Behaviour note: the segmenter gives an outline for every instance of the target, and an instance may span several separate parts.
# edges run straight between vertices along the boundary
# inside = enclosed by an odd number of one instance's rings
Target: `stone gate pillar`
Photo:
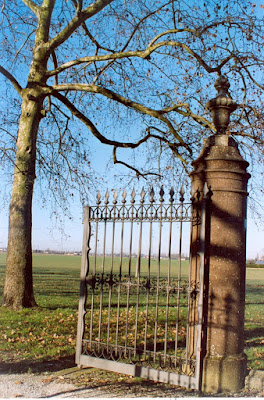
[[[216,134],[204,140],[203,149],[198,159],[193,162],[193,171],[191,175],[193,191],[202,190],[205,182],[211,188],[212,194],[211,203],[210,240],[208,248],[208,260],[205,273],[206,280],[205,338],[206,336],[205,355],[203,362],[202,390],[206,392],[222,393],[227,391],[236,392],[244,387],[246,367],[246,357],[244,353],[244,318],[245,296],[246,246],[246,222],[247,182],[250,176],[246,171],[248,164],[239,153],[237,142],[230,136],[226,134],[230,113],[236,109],[237,105],[228,94],[229,83],[225,77],[221,76],[217,80],[215,86],[218,92],[217,97],[209,101],[206,106],[211,111],[216,129]]]

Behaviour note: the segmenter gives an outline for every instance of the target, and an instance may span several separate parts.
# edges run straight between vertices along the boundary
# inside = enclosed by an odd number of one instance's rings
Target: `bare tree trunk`
[[[22,97],[22,108],[19,126],[17,142],[16,165],[15,165],[13,185],[9,213],[9,227],[8,246],[4,292],[3,301],[3,305],[16,309],[20,309],[24,307],[32,307],[36,305],[33,290],[32,257],[32,210],[33,190],[35,178],[36,156],[36,147],[37,135],[42,114],[42,108],[45,95],[42,90],[43,84],[45,85],[47,79],[46,75],[47,63],[50,54],[45,45],[49,37],[50,19],[55,4],[55,0],[44,0],[42,7],[37,7],[33,2],[29,2],[29,6],[37,16],[39,21],[35,39],[35,47],[29,73],[27,87],[21,90],[20,94]]]
[[[16,163],[15,167],[12,194],[9,213],[9,229],[8,246],[3,304],[14,309],[20,309],[24,307],[32,307],[36,305],[33,292],[32,263],[32,207],[33,189],[35,177],[36,147],[37,134],[41,116],[42,101],[38,100],[33,90],[25,89],[23,95],[22,110],[19,127],[17,143]]]

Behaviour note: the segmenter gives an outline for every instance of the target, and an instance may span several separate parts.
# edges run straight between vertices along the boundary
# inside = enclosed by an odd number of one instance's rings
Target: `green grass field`
[[[34,283],[35,297],[39,307],[35,309],[30,309],[14,312],[3,307],[0,308],[0,324],[2,328],[0,334],[0,358],[9,365],[11,360],[21,363],[31,360],[27,365],[32,369],[35,362],[41,363],[51,361],[55,363],[61,361],[75,353],[78,302],[79,298],[79,281],[81,257],[74,256],[34,254],[33,260],[34,270]],[[246,346],[245,350],[249,360],[248,367],[256,369],[264,369],[264,323],[264,270],[260,268],[247,268],[247,284],[245,326],[245,340]],[[2,297],[4,281],[5,263],[5,254],[0,254],[0,296]],[[147,261],[142,262],[142,273],[147,271]],[[186,264],[184,261],[182,267],[182,274],[187,276]],[[118,271],[118,260],[115,260],[114,270]],[[163,259],[162,272],[165,268],[167,261]]]

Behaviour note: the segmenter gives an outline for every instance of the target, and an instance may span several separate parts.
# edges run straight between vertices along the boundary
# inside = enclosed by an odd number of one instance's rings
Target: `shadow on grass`
[[[62,357],[55,360],[15,360],[10,354],[8,357],[8,361],[4,361],[0,360],[0,374],[20,374],[29,372],[34,373],[56,372],[62,370],[76,366],[75,361],[75,357],[74,355]]]
[[[246,290],[246,303],[245,301],[246,307],[250,305],[264,305],[263,296],[263,290],[264,286],[262,285],[247,285]]]
[[[256,328],[245,330],[245,336],[244,334],[245,341],[249,340],[251,341],[246,343],[246,347],[252,347],[259,346],[260,344],[260,339],[264,338],[264,328],[262,327],[258,327],[260,328]],[[251,339],[255,339],[256,340],[251,340]]]
[[[48,311],[60,310],[65,309],[72,310],[72,312],[76,312],[77,311],[77,307],[75,305],[71,306],[67,305],[56,304],[53,306],[54,305],[44,306],[38,306],[38,307],[41,311],[50,310]]]
[[[255,338],[259,338],[264,337],[264,327],[256,327],[256,328],[245,330],[245,334],[244,336],[245,340],[249,340]]]

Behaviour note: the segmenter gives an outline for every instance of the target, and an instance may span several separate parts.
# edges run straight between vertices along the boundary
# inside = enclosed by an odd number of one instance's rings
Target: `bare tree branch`
[[[110,52],[113,52],[114,54],[114,50],[112,50],[103,46],[100,45],[92,35],[87,26],[85,22],[84,21],[81,25],[85,33],[96,47],[97,49],[101,48],[100,49]],[[82,7],[82,0],[80,5],[80,1],[79,0],[78,4],[76,0],[71,0],[75,8],[77,13],[81,11]]]
[[[239,136],[248,138],[252,140],[256,143],[264,145],[262,144],[264,144],[264,140],[255,136],[254,134],[249,134],[242,132],[235,132],[236,136]]]
[[[178,149],[178,148],[182,146],[178,143],[173,143],[168,140],[165,135],[166,135],[166,132],[164,132],[158,128],[154,126],[151,126],[147,128],[146,131],[150,136],[150,137],[165,143],[171,150],[181,161],[184,164],[186,164],[186,160],[184,160],[182,156],[179,154]],[[151,130],[155,130],[160,133],[165,136],[164,137],[150,133]]]
[[[264,90],[264,85],[259,84],[253,77],[252,75],[241,59],[241,58],[236,57],[238,58],[236,58],[239,63],[240,63],[242,67],[245,71],[252,82],[261,89]]]
[[[132,148],[132,149],[136,148],[146,141],[150,138],[150,135],[148,134],[137,142],[133,143],[134,142],[120,142],[111,140],[102,135],[88,117],[87,117],[79,110],[64,96],[58,92],[54,90],[55,91],[52,91],[53,96],[57,98],[59,100],[71,111],[73,115],[83,122],[89,129],[92,133],[101,143],[114,146],[116,147],[125,148]]]
[[[69,90],[79,90],[88,92],[93,93],[97,93],[124,105],[127,107],[130,107],[140,112],[151,116],[158,119],[165,123],[168,127],[170,131],[174,136],[181,144],[184,147],[188,150],[191,155],[192,151],[188,145],[184,141],[175,129],[169,119],[164,116],[162,112],[146,107],[139,103],[135,102],[120,95],[108,89],[98,86],[94,85],[72,84],[66,84],[64,85],[58,85],[53,87],[56,91]],[[174,108],[175,111],[183,105],[180,104],[179,106],[175,105]]]
[[[136,174],[139,179],[139,176],[143,177],[145,180],[148,175],[155,176],[161,177],[159,176],[161,175],[153,172],[144,173],[140,171],[134,167],[127,163],[123,161],[117,159],[116,153],[117,147],[114,147],[113,152],[113,160],[114,164],[119,164],[123,165],[129,169],[133,170]]]
[[[148,46],[149,47],[153,46],[158,39],[160,39],[160,38],[171,34],[187,32],[192,34],[193,35],[197,37],[199,37],[199,35],[196,30],[187,28],[185,28],[179,29],[175,28],[163,32],[155,36],[151,41]]]
[[[150,134],[150,129],[153,129],[153,127],[147,129],[147,134],[141,139],[137,142],[121,142],[115,141],[108,139],[100,133],[93,123],[82,113],[64,96],[59,93],[54,91],[52,94],[66,106],[72,113],[74,115],[84,123],[89,129],[92,133],[101,143],[109,145],[114,146],[114,148],[129,148],[134,149],[138,147],[142,144],[147,141],[151,138],[154,138],[162,141],[166,143],[182,162],[185,163],[185,161],[182,157],[178,152],[177,148],[181,146],[186,147],[185,143],[181,144],[177,144],[171,143],[165,138],[160,137],[156,135]],[[122,162],[119,162],[124,165],[126,165]]]
[[[47,48],[50,51],[55,50],[57,47],[68,39],[72,33],[88,19],[95,15],[109,4],[115,0],[98,0],[94,3],[93,3],[85,9],[81,11],[79,11],[66,27],[54,38],[50,40],[47,44]]]
[[[19,94],[21,97],[22,93],[22,89],[23,90],[21,86],[12,74],[5,69],[4,67],[0,66],[0,73],[2,73],[12,84],[14,88]]]
[[[78,13],[81,12],[81,11],[83,7],[83,1],[81,0],[76,1],[78,0],[71,0],[76,9],[77,14]]]
[[[59,66],[58,65],[56,54],[54,50],[53,50],[51,54],[53,62],[55,69]],[[58,77],[59,76],[55,75],[54,80],[56,85],[58,85]]]
[[[22,0],[25,5],[37,16],[38,16],[39,12],[39,6],[36,5],[33,0]]]
[[[160,10],[168,5],[171,1],[168,2],[162,5],[154,11],[149,13],[145,16],[139,20],[139,21],[135,26],[133,30],[130,35],[130,36],[125,44],[122,49],[122,51],[126,51],[125,50],[128,46],[132,39],[142,23],[151,16],[157,13],[159,13]]]
[[[79,65],[83,63],[90,63],[102,61],[114,60],[135,57],[146,59],[154,52],[158,49],[162,47],[180,47],[183,49],[198,61],[199,64],[209,73],[220,72],[223,67],[234,55],[230,55],[223,60],[220,64],[215,67],[211,67],[193,50],[190,47],[183,43],[175,41],[168,40],[153,44],[149,44],[147,48],[144,50],[121,52],[114,53],[103,55],[99,55],[84,57],[74,60],[68,62],[62,65],[54,70],[47,72],[47,76],[52,76],[74,66]],[[152,42],[156,42],[155,38]]]

